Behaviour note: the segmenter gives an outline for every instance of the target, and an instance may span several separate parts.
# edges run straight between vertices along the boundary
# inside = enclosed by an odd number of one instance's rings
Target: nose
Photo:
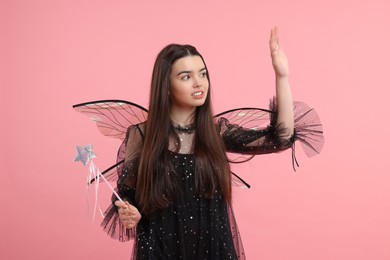
[[[201,81],[202,83],[201,78],[197,77],[194,77],[194,82],[193,87],[195,88],[199,88],[201,85]]]

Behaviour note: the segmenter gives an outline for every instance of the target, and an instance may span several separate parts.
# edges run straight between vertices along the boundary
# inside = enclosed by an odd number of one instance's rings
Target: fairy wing
[[[121,140],[125,140],[127,130],[130,125],[135,125],[146,121],[147,117],[147,109],[137,104],[123,100],[101,100],[78,104],[73,106],[75,110],[84,114],[91,118],[96,124],[101,133],[106,136],[117,138]],[[300,141],[306,155],[310,157],[320,153],[324,143],[322,125],[316,111],[305,104],[301,102],[294,102],[295,130],[294,139]],[[258,130],[266,127],[276,112],[276,111],[259,108],[236,108],[217,114],[214,118],[216,122],[221,118],[226,118],[229,122],[251,130]],[[102,172],[110,180],[115,181],[118,175],[114,173],[120,172],[125,156],[125,142],[123,142],[118,152],[118,159],[116,164]],[[235,154],[229,153],[229,161],[238,163],[247,161],[254,157],[253,155]],[[232,173],[233,179],[233,183],[237,186],[249,186],[244,180],[234,173]]]
[[[123,100],[101,100],[99,101],[95,101],[78,104],[73,106],[74,109],[79,112],[88,116],[91,120],[95,122],[99,130],[103,135],[124,140],[125,138],[128,127],[143,122],[147,119],[147,109],[137,104]]]
[[[295,169],[295,164],[299,166],[295,156],[295,141],[299,141],[306,155],[309,157],[319,154],[323,147],[324,143],[323,131],[319,116],[316,111],[302,102],[294,102],[294,133],[291,140],[292,144],[292,161],[294,171]],[[259,108],[239,108],[230,110],[220,113],[215,116],[215,121],[219,123],[219,120],[226,121],[231,125],[235,125],[248,130],[262,130],[268,127],[269,124],[276,124],[276,105],[275,100],[271,100],[270,106],[271,110]],[[240,163],[245,162],[253,158],[253,154],[228,153],[229,160],[234,163]],[[249,186],[240,177],[233,173],[233,182],[239,186]]]
[[[224,118],[228,120],[230,124],[238,125],[248,129],[257,130],[263,127],[270,122],[270,118],[273,111],[268,110],[260,108],[252,108],[248,107],[246,108],[238,108],[225,111],[218,114],[214,116],[215,122],[218,122],[220,118]],[[253,158],[253,155],[240,154],[234,153],[228,153],[228,157],[230,162],[237,163],[245,162]],[[241,187],[245,187],[250,188],[249,184],[239,176],[236,173],[232,172],[232,182],[234,186]]]
[[[265,109],[259,108],[237,108],[235,109],[228,110],[214,116],[214,118],[217,122],[221,117],[228,119],[231,124],[236,124],[246,128],[252,129],[256,130],[263,126],[265,123],[269,123],[270,118],[270,114],[274,113],[273,111]]]
[[[294,102],[294,141],[299,141],[306,155],[309,157],[319,154],[323,147],[324,143],[323,128],[319,117],[316,111],[304,103],[296,101],[298,102]],[[270,122],[272,117],[276,116],[276,111],[259,108],[237,108],[220,113],[215,116],[215,121],[217,121],[221,118],[227,118],[230,124],[235,124],[241,127],[253,130],[259,130],[265,128]],[[242,155],[236,158],[233,162],[242,162],[247,160],[248,156],[246,155]],[[252,156],[248,157],[252,159]]]
[[[144,122],[147,118],[147,109],[137,104],[123,100],[100,100],[98,101],[94,101],[77,104],[72,106],[76,111],[88,116],[91,120],[95,122],[99,130],[103,135],[119,139],[123,141],[118,151],[117,163],[104,170],[102,173],[108,181],[116,181],[118,177],[118,174],[123,166],[125,155],[125,139],[127,130],[129,126]],[[231,111],[226,111],[215,116],[216,120],[220,116],[224,116],[230,119],[234,122],[242,124],[243,122],[235,121],[233,116],[238,110],[229,110]],[[251,187],[244,180],[234,173],[232,173],[232,181],[237,186],[242,186]],[[240,117],[245,120],[248,121],[250,112],[246,111],[246,117]],[[246,109],[242,109],[242,113],[245,113]],[[235,117],[238,121],[239,117]],[[90,182],[93,183],[94,179]]]
[[[259,108],[238,108],[234,109],[228,110],[214,116],[215,121],[218,122],[220,118],[224,118],[228,120],[230,124],[239,126],[248,129],[254,130],[258,130],[266,127],[264,126],[270,122],[271,114],[275,112],[270,110]],[[229,161],[234,163],[238,163],[245,162],[253,158],[253,155],[249,155],[233,153],[228,153]]]
[[[106,136],[120,139],[122,143],[118,151],[117,163],[108,168],[102,172],[106,179],[110,181],[117,181],[118,175],[121,171],[125,157],[125,153],[126,133],[129,126],[138,124],[147,120],[147,109],[137,104],[123,100],[100,100],[98,101],[93,101],[74,105],[73,107],[76,111],[86,115],[93,121],[95,122],[100,132]],[[90,182],[93,183],[94,179]]]

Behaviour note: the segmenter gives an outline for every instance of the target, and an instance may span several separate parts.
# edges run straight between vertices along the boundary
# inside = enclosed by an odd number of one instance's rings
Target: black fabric
[[[102,226],[111,237],[123,241],[134,240],[134,246],[132,255],[134,259],[245,259],[245,255],[238,229],[231,206],[226,204],[218,192],[211,198],[205,198],[195,193],[195,170],[196,156],[190,153],[178,153],[167,151],[174,167],[175,177],[179,182],[180,189],[173,203],[165,208],[154,213],[149,217],[142,217],[136,228],[127,230],[120,221],[114,204],[108,208]],[[269,125],[258,129],[248,129],[237,123],[232,124],[226,117],[218,117],[217,125],[228,152],[253,156],[257,154],[279,152],[294,146],[295,140],[305,140],[308,147],[318,153],[323,146],[322,128],[317,115],[314,111],[305,107],[296,114],[296,123],[294,133],[290,139],[286,139],[286,132],[282,125],[276,125],[276,118],[277,114],[275,110],[267,112],[270,116]],[[119,173],[117,187],[120,196],[137,207],[135,199],[135,190],[137,179],[137,157],[126,154],[133,142],[135,147],[142,142],[143,137],[142,124],[138,124],[129,127],[125,138],[118,152],[118,162],[126,157],[126,162],[117,169]],[[113,195],[113,203],[116,199]],[[322,138],[318,142],[318,137]]]

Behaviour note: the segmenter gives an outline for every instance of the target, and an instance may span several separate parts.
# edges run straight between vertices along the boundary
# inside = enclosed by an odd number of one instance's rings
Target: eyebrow
[[[181,75],[182,74],[188,73],[192,73],[192,71],[182,71],[178,73],[177,76]],[[201,72],[207,69],[205,67],[199,70],[199,72]]]

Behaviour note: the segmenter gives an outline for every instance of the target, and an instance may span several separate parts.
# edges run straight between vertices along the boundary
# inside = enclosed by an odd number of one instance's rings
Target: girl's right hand
[[[126,201],[124,203],[119,201],[115,201],[115,205],[118,207],[118,211],[119,217],[124,226],[128,229],[130,229],[136,226],[140,220],[141,219],[141,215],[136,207],[133,206]]]
[[[269,44],[272,60],[273,67],[275,72],[276,76],[281,77],[288,77],[289,75],[289,68],[287,56],[285,54],[282,48],[281,48],[278,31],[277,27],[273,27],[271,30],[270,41],[269,39]]]

